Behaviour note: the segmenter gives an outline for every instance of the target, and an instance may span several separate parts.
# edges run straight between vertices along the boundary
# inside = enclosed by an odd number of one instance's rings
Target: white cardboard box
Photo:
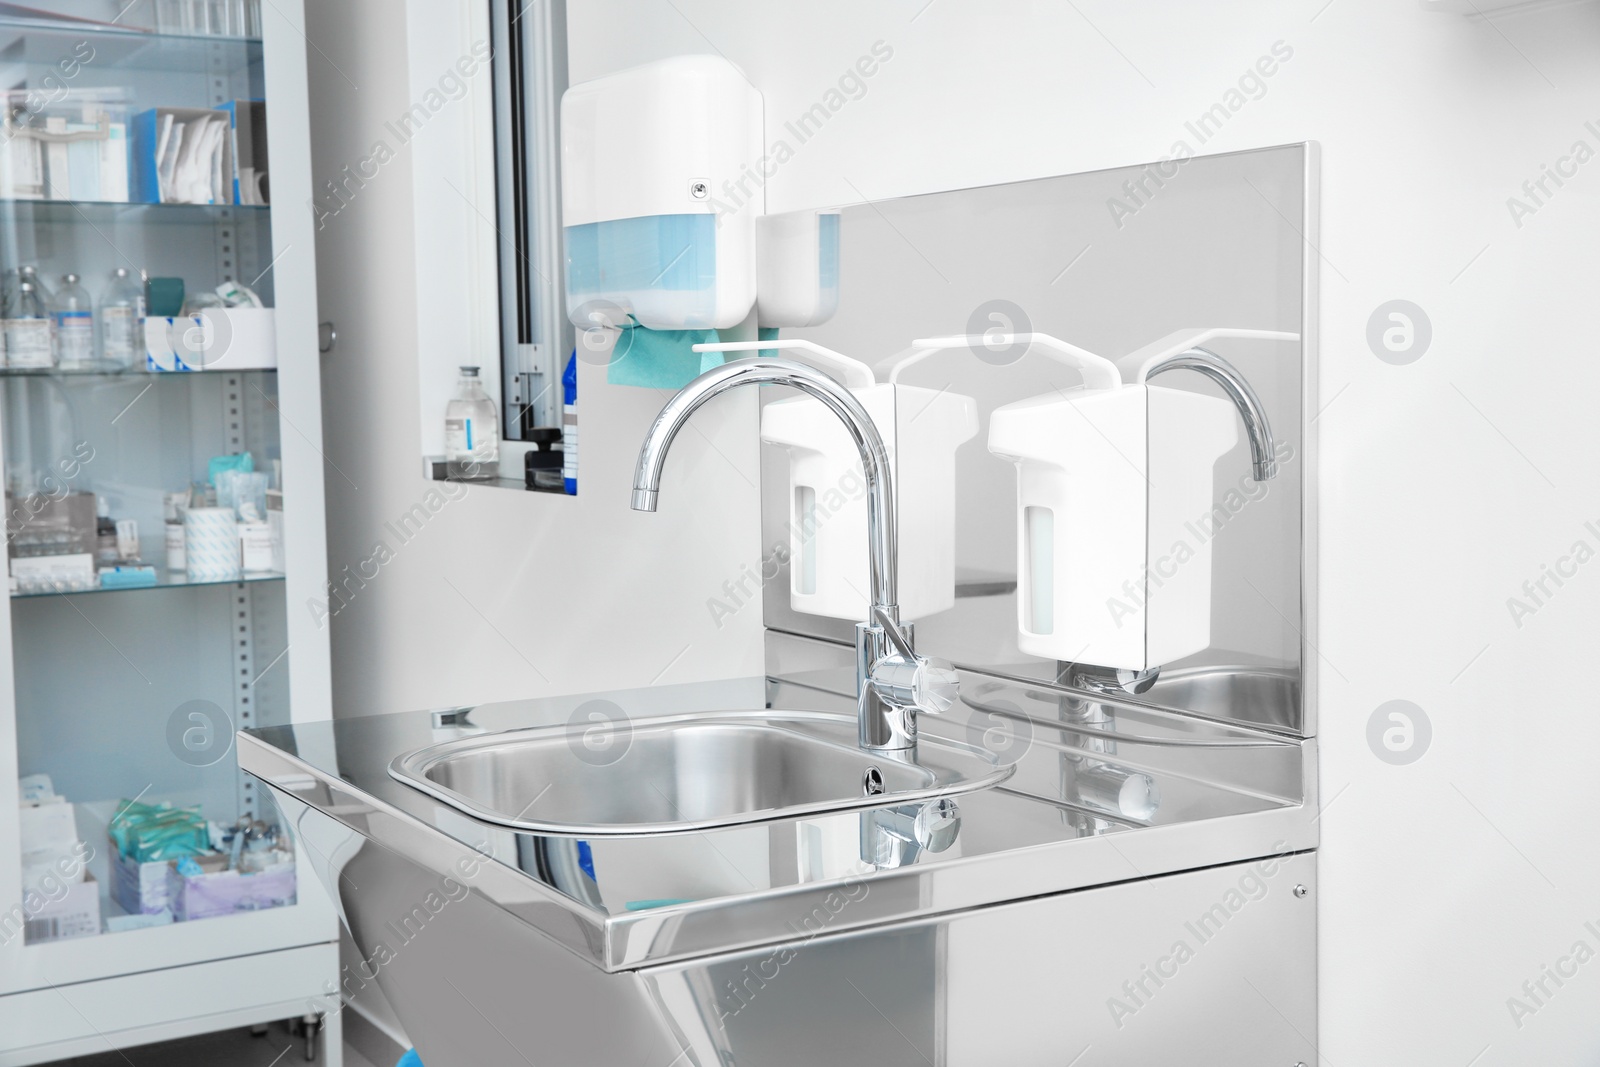
[[[90,874],[82,881],[71,884],[62,895],[52,900],[37,889],[30,889],[24,896],[25,924],[25,941],[30,944],[99,935],[101,931],[101,915],[99,885]]]
[[[153,372],[269,369],[277,367],[274,308],[210,308],[191,316],[146,318],[144,331],[147,353],[146,369]]]
[[[20,809],[21,849],[23,853],[63,846],[70,848],[79,840],[76,827],[74,805],[64,802],[39,805],[24,804]]]
[[[129,914],[157,914],[169,910],[168,874],[171,864],[167,861],[140,862],[126,858],[113,849],[112,863],[113,895],[121,909]]]

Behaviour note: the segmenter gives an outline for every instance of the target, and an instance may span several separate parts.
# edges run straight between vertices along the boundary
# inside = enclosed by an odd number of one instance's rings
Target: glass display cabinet
[[[0,467],[4,480],[10,612],[0,613],[0,1018],[0,1065],[43,1063],[166,1038],[290,1018],[323,1028],[323,1063],[339,1063],[337,918],[309,869],[316,855],[234,762],[236,728],[329,717],[327,629],[313,606],[326,595],[319,382],[303,14],[299,0],[173,2],[0,4]]]

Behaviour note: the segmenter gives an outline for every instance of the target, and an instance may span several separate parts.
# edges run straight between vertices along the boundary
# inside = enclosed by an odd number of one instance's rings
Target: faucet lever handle
[[[934,714],[946,713],[959,699],[959,674],[948,661],[928,658],[916,652],[905,632],[887,610],[875,605],[871,610],[874,622],[894,649],[895,655],[881,660],[873,669],[871,683],[880,693],[899,704]]]
[[[908,660],[915,660],[919,658],[899,624],[881,607],[874,605],[871,610],[876,623],[884,632],[889,641],[900,655]]]
[[[944,714],[959,701],[959,674],[949,662],[915,655],[909,658],[896,656],[881,661],[874,670],[870,681],[880,694],[900,706],[931,714]]]
[[[946,713],[960,701],[959,675],[953,664],[945,660],[921,658],[916,696],[917,704],[922,710],[938,715]]]

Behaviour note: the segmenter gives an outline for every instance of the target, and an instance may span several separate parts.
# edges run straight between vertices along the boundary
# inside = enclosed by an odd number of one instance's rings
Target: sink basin
[[[669,716],[631,721],[619,728],[604,752],[586,749],[581,727],[564,725],[475,735],[443,742],[396,757],[389,769],[391,776],[478,819],[531,833],[588,837],[630,837],[689,832],[807,815],[920,802],[985,788],[1008,778],[1013,770],[982,749],[927,737],[919,742],[914,763],[857,748],[855,718],[811,712],[736,712]]]

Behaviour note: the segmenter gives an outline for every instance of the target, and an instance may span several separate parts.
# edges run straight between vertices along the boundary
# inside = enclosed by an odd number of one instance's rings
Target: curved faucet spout
[[[817,399],[841,420],[859,451],[865,476],[871,593],[869,619],[857,626],[857,691],[860,747],[892,756],[915,753],[917,711],[944,712],[959,698],[959,678],[950,666],[918,655],[913,648],[911,627],[901,627],[897,604],[897,539],[891,469],[887,449],[873,420],[853,393],[829,376],[806,365],[781,358],[754,358],[734,361],[699,375],[669,401],[650,428],[640,451],[631,501],[635,510],[655,511],[664,458],[679,430],[703,403],[739,385],[790,385]]]
[[[1237,408],[1245,426],[1251,450],[1254,481],[1262,482],[1275,477],[1277,472],[1274,440],[1265,409],[1256,393],[1242,374],[1221,356],[1207,349],[1195,347],[1166,359],[1147,369],[1143,376],[1146,380],[1171,370],[1191,370],[1204,374],[1220,386]]]
[[[789,385],[817,399],[840,419],[860,453],[866,484],[870,583],[873,611],[882,613],[898,624],[896,551],[897,537],[888,453],[878,429],[858,399],[835,379],[800,362],[777,358],[752,358],[733,361],[697,376],[666,404],[650,429],[640,449],[630,506],[639,511],[655,511],[664,458],[679,430],[705,402],[733,388],[745,385]]]

